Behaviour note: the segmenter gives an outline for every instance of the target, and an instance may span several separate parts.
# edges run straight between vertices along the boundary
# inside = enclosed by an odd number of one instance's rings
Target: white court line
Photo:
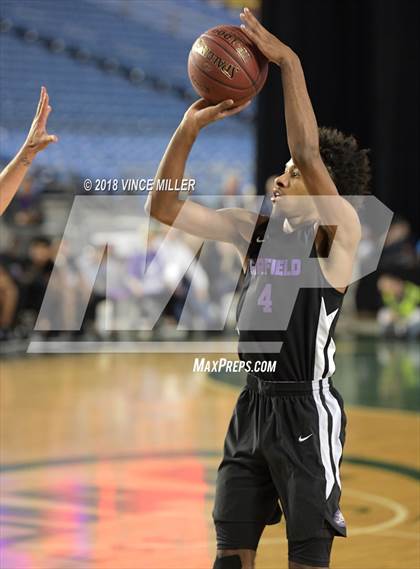
[[[385,497],[346,488],[345,494],[354,496],[368,502],[372,502],[391,510],[393,512],[393,516],[387,521],[368,526],[353,528],[348,529],[348,536],[351,537],[368,534],[379,533],[401,524],[408,518],[409,513],[407,509],[402,505],[400,503]],[[261,543],[273,544],[278,543],[282,543],[282,541],[275,537],[273,538],[262,538]],[[408,537],[406,536],[403,531],[401,537]],[[392,533],[392,536],[399,537]],[[410,534],[410,539],[414,534]]]
[[[393,512],[393,516],[387,521],[368,526],[353,528],[348,532],[350,537],[376,533],[382,533],[383,537],[393,537],[409,539],[419,539],[417,534],[403,531],[385,532],[385,530],[392,528],[404,522],[408,517],[409,513],[407,509],[399,503],[391,499],[365,492],[350,489],[346,489],[346,495],[352,495],[365,501],[377,504],[386,508]],[[157,548],[167,550],[182,547],[184,544],[169,542],[171,543],[164,543],[157,541],[148,541],[148,542],[134,546],[127,547],[127,549],[139,550],[148,550],[152,548]],[[287,543],[287,537],[280,535],[273,537],[262,537],[259,544],[274,545],[281,545]],[[188,541],[188,548],[200,549],[201,548],[208,548],[210,542],[206,541]],[[174,518],[178,518],[178,512],[168,511],[162,511],[157,515],[163,519]],[[109,520],[111,526],[118,520]],[[193,517],[201,517],[201,513],[197,515]],[[126,537],[129,535],[126,528]]]
[[[384,532],[381,534],[385,537],[401,538],[408,539],[414,539],[412,540],[420,541],[420,534],[411,532],[406,532],[400,531],[396,531]]]
[[[368,533],[378,533],[394,527],[404,522],[408,518],[409,512],[407,508],[400,503],[388,498],[361,491],[348,489],[346,488],[345,493],[366,500],[366,501],[375,503],[389,509],[394,512],[393,517],[389,520],[381,523],[354,529],[350,529],[349,536],[353,536]]]

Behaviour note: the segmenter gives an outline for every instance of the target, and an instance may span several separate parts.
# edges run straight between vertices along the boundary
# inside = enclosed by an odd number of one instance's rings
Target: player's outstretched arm
[[[340,198],[336,187],[321,157],[319,147],[319,134],[317,122],[309,96],[302,67],[298,56],[286,45],[264,28],[246,7],[241,15],[243,30],[269,60],[281,68],[288,144],[293,161],[299,170],[302,176],[309,193],[315,196],[336,196],[337,200],[317,200],[316,204],[323,225],[336,226],[339,218],[342,224],[341,231],[337,232],[336,239],[347,252],[353,250],[360,238],[360,225],[358,217],[354,209],[344,198]]]
[[[48,134],[46,130],[47,119],[52,109],[49,103],[49,97],[46,88],[42,86],[38,107],[29,132],[25,142],[16,155],[0,174],[0,214],[3,214],[9,204],[19,188],[34,157],[51,143],[57,142],[57,136]]]
[[[166,224],[203,238],[236,243],[241,230],[241,225],[254,223],[254,219],[250,219],[254,214],[238,208],[230,208],[218,210],[211,209],[189,200],[180,200],[177,191],[161,190],[157,188],[157,180],[169,180],[172,188],[183,179],[186,162],[193,145],[201,129],[214,121],[234,115],[246,107],[248,103],[235,107],[232,100],[224,101],[217,105],[212,105],[203,99],[199,99],[186,112],[171,140],[160,163],[155,179],[153,190],[149,194],[146,204],[146,211],[153,217]]]

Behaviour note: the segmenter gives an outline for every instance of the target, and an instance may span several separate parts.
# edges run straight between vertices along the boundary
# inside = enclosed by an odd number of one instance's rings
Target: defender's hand
[[[249,105],[250,101],[236,107],[232,99],[226,100],[216,105],[213,105],[204,99],[198,99],[186,112],[183,119],[183,123],[191,126],[198,131],[213,122],[237,114]]]
[[[44,149],[51,143],[54,143],[58,141],[57,136],[48,134],[46,128],[47,119],[52,109],[49,103],[49,97],[46,88],[42,87],[39,101],[36,113],[26,140],[24,146],[30,153],[35,154]]]
[[[277,64],[280,65],[289,59],[296,56],[291,49],[263,27],[248,8],[244,8],[243,12],[240,15],[242,22],[241,28],[268,60]]]

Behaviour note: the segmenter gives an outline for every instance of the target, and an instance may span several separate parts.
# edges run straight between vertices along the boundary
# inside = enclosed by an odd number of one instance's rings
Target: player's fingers
[[[246,23],[247,27],[251,29],[252,31],[257,32],[262,29],[262,25],[260,23],[257,19],[248,8],[244,8],[244,10],[240,15],[241,20],[245,23]]]
[[[51,143],[54,143],[58,142],[58,138],[56,135],[52,134],[45,134],[41,137],[40,142],[41,146],[44,147]]]
[[[221,119],[229,115],[225,114],[228,113],[233,108],[235,104],[233,100],[234,99],[228,99],[225,101],[223,101],[214,107],[214,112],[213,116],[215,121],[216,120]]]
[[[43,85],[41,88],[40,95],[36,111],[35,116],[36,119],[39,116],[42,105],[45,95],[45,89]]]
[[[204,98],[200,98],[191,105],[190,109],[200,110],[207,107],[209,104]]]
[[[46,99],[46,101],[42,109],[39,121],[39,124],[40,128],[45,128],[48,117],[52,110],[52,108],[48,103],[48,99]]]
[[[223,113],[223,117],[228,117],[236,114],[240,112],[246,108],[251,104],[251,100],[248,101],[242,104],[226,110]]]
[[[39,112],[36,118],[38,120],[38,124],[39,124],[43,123],[46,110],[48,106],[48,98],[45,91],[44,92]]]
[[[221,102],[216,105],[212,106],[208,109],[208,115],[213,119],[211,120],[216,120],[223,117],[226,110],[230,109],[234,105],[234,101],[232,99],[228,99]]]
[[[217,105],[213,105],[207,102],[207,108],[204,108],[201,112],[202,117],[204,118],[206,122],[211,122],[223,117],[224,115],[224,111],[232,106],[235,102],[231,99],[223,101]]]
[[[244,24],[241,24],[241,29],[254,43],[258,44],[258,36],[255,31],[254,31]]]
[[[221,102],[217,105],[216,104],[215,110],[217,110],[217,112],[223,112],[231,108],[234,104],[234,103],[233,99],[228,99]]]

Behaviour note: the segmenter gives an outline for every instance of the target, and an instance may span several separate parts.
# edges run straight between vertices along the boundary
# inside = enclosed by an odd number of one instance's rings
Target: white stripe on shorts
[[[333,396],[328,388],[323,391],[325,397],[325,401],[332,416],[332,428],[331,439],[332,453],[334,462],[337,484],[341,489],[341,483],[339,471],[339,462],[342,455],[342,447],[340,438],[341,424],[341,410],[338,402],[334,396]]]
[[[322,462],[324,467],[326,483],[325,493],[327,500],[331,493],[335,480],[330,457],[330,443],[328,429],[328,414],[322,403],[318,386],[317,390],[314,384],[313,395],[317,407],[319,422],[319,430],[320,450]],[[324,393],[328,393],[328,387],[324,388]]]

